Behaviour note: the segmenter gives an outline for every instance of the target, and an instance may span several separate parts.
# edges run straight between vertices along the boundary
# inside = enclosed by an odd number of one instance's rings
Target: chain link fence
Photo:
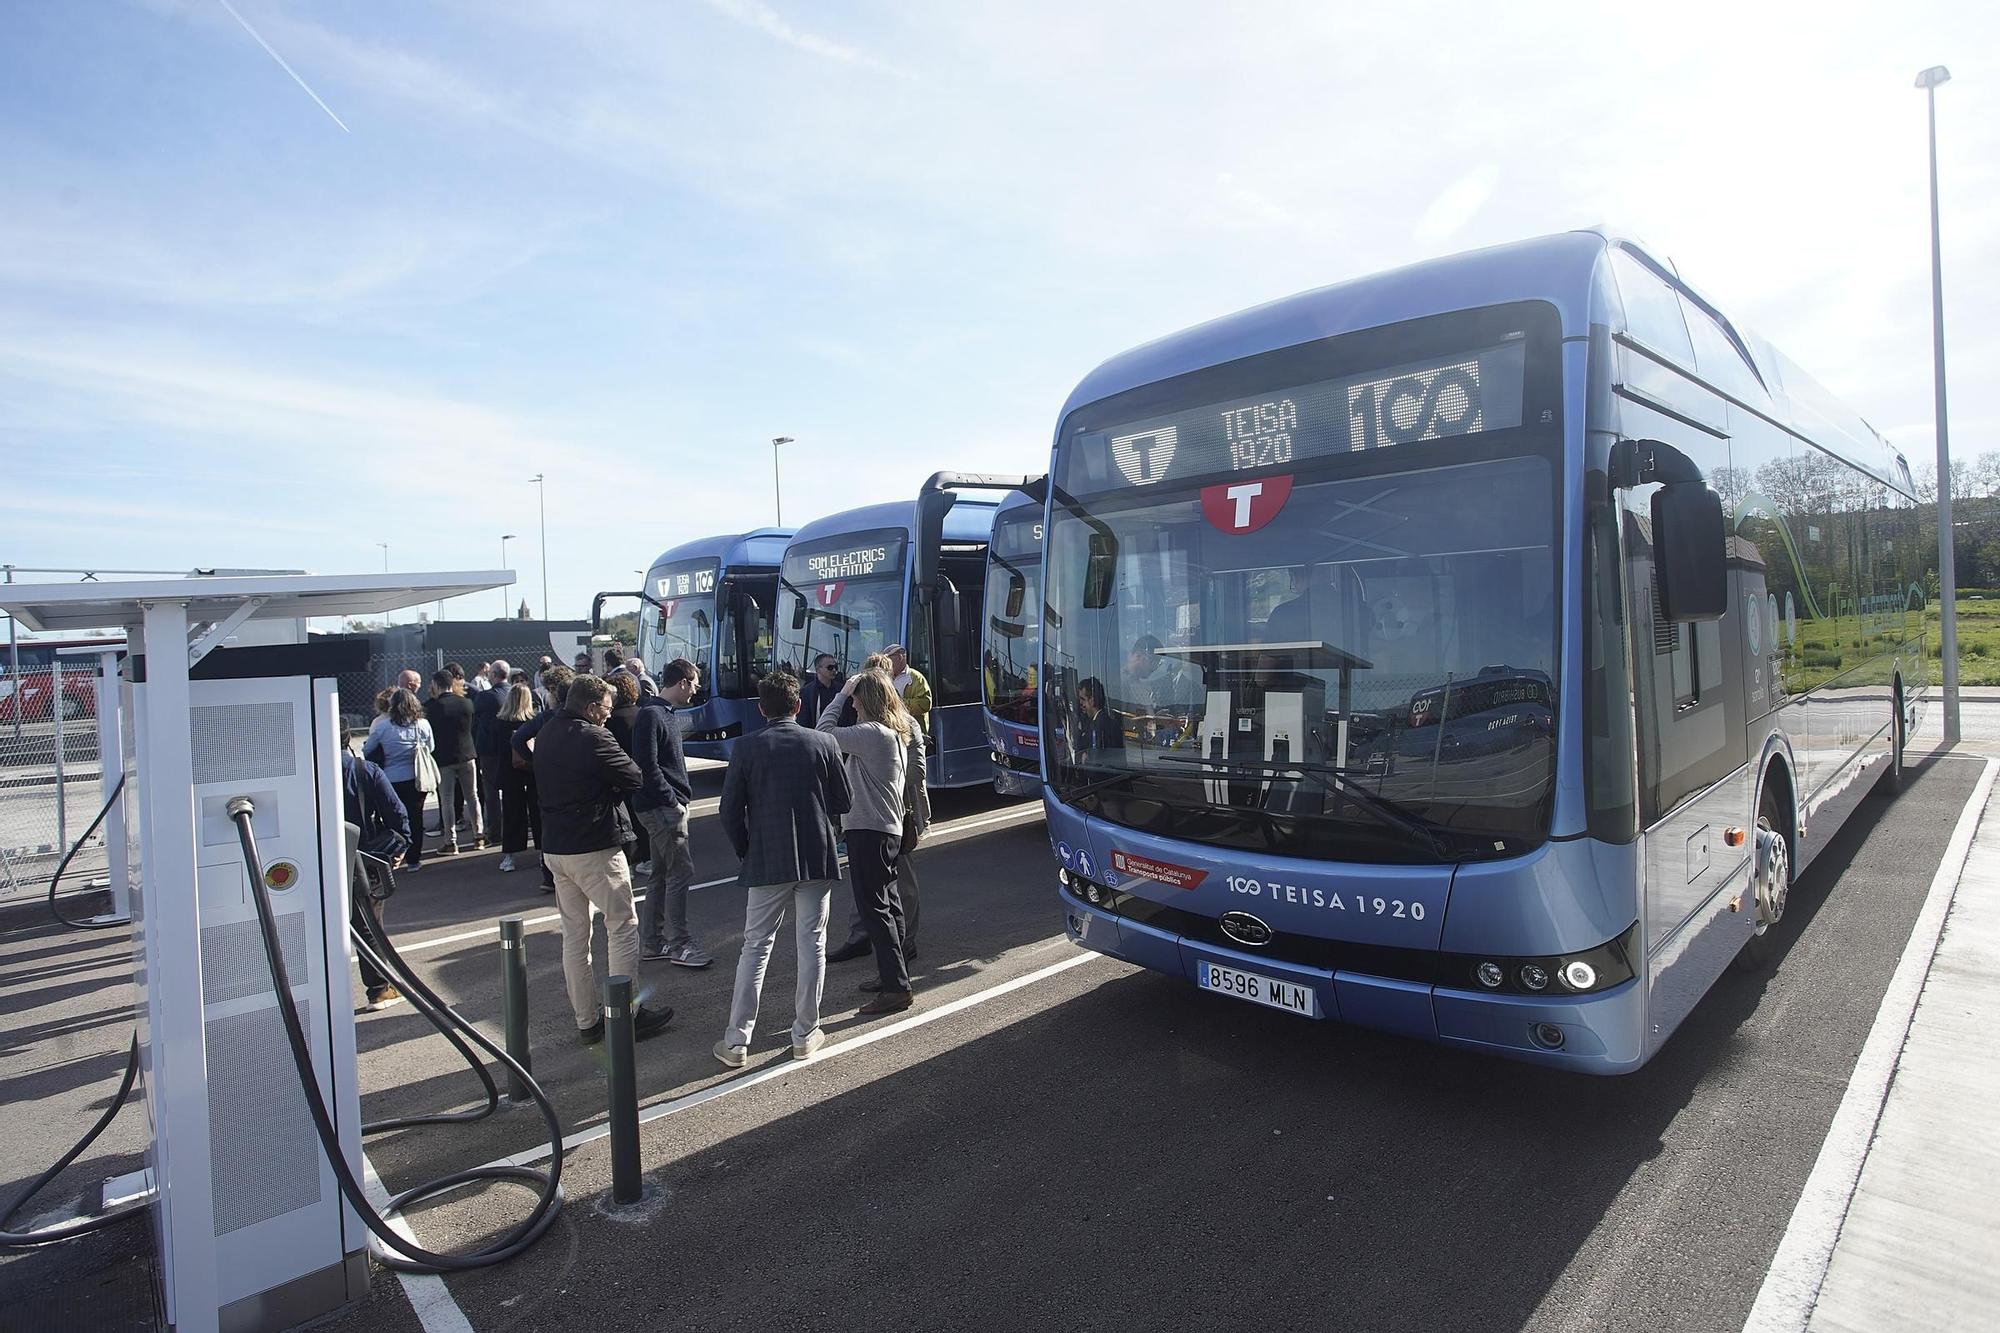
[[[115,762],[109,784],[102,778],[97,717],[97,659],[62,657],[60,665],[0,675],[0,904],[44,893],[65,851],[91,826],[116,778]],[[105,874],[109,858],[101,829],[81,849],[64,877],[65,888],[76,889]]]

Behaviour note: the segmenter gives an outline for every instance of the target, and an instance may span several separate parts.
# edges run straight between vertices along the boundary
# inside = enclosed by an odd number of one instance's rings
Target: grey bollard
[[[608,1091],[608,1118],[611,1149],[614,1201],[622,1206],[639,1202],[643,1192],[640,1162],[635,1053],[633,981],[629,976],[615,975],[606,979],[603,995]]]
[[[528,1030],[527,973],[525,958],[524,917],[516,915],[502,918],[499,923],[503,962],[503,997],[504,1045],[508,1055],[525,1071],[532,1072]],[[526,1083],[510,1069],[508,1073],[508,1101],[518,1103],[529,1101],[529,1092]]]

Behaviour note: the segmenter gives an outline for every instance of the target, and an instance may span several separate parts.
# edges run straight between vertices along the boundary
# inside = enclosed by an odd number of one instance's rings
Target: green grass
[[[2000,600],[1967,601],[1962,596],[1958,602],[1957,628],[1960,664],[1959,672],[1961,685],[2000,685]],[[1940,619],[1938,607],[1934,604],[1926,613],[1927,649],[1935,660],[1940,654]]]

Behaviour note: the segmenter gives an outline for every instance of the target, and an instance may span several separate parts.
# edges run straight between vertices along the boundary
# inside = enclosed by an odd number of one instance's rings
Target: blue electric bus
[[[1062,410],[1048,485],[1041,717],[1046,807],[1069,935],[1079,944],[1263,1005],[1593,1073],[1630,1072],[1652,1057],[1731,960],[1767,954],[1791,884],[1883,772],[1896,775],[1927,686],[1918,516],[1907,462],[1866,423],[1638,243],[1587,230],[1446,258],[1277,301],[1144,345],[1092,371]]]
[[[995,513],[987,560],[981,676],[987,738],[990,742],[994,787],[1003,795],[1034,795],[1042,790],[1037,698],[1041,622],[1043,498],[1019,490],[1006,497]]]
[[[703,758],[728,760],[735,739],[763,727],[756,687],[773,663],[773,627],[780,561],[793,530],[769,526],[746,533],[702,538],[666,550],[653,561],[639,594],[599,593],[593,608],[593,630],[599,625],[602,603],[608,598],[634,594],[642,600],[637,654],[655,677],[668,660],[684,658],[701,667],[701,690],[690,707],[679,711],[686,754]]]
[[[999,496],[967,496],[959,492],[1006,492],[1030,479],[938,472],[925,483],[916,500],[879,504],[824,517],[797,530],[785,550],[778,594],[778,658],[809,681],[815,658],[831,653],[845,675],[858,670],[866,657],[899,642],[930,684],[933,703],[928,722],[927,785],[939,789],[988,782],[992,767],[982,720],[978,660],[987,549]]]

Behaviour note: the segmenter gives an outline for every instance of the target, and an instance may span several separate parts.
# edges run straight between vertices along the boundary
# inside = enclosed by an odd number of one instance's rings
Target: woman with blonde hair
[[[913,1000],[903,942],[904,917],[896,880],[909,750],[916,728],[887,675],[872,669],[851,676],[838,695],[827,703],[815,725],[832,737],[842,752],[852,803],[842,822],[848,850],[850,881],[857,907],[863,916],[878,968],[878,979],[861,987],[878,994],[859,1010],[864,1015],[890,1014],[911,1008]],[[851,697],[859,718],[853,725],[840,725],[841,711]]]
[[[502,856],[498,865],[501,872],[517,869],[513,857],[527,848],[531,834],[538,847],[541,839],[541,817],[532,766],[522,764],[510,754],[498,759],[502,830]],[[510,683],[497,717],[508,736],[521,725],[535,716],[538,710],[534,695],[523,678]]]

